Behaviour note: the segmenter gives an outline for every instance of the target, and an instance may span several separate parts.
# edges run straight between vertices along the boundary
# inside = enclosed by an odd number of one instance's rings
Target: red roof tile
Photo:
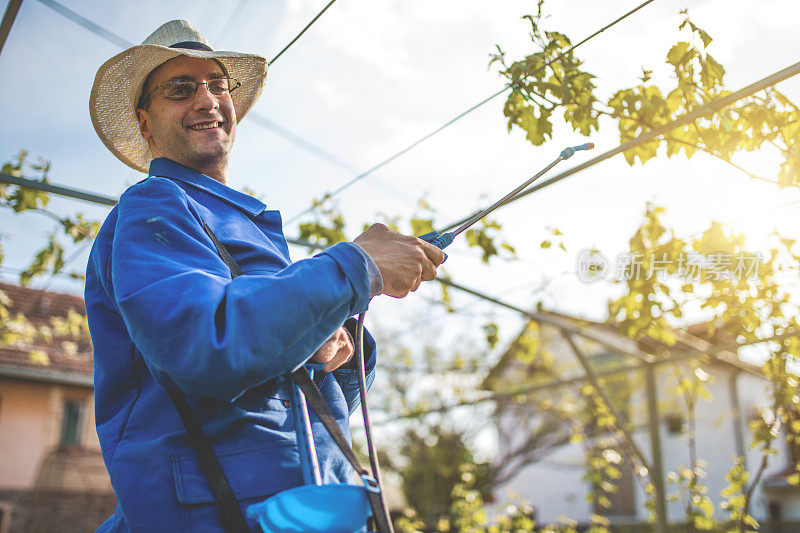
[[[55,334],[50,338],[38,339],[29,344],[0,344],[0,365],[27,368],[39,368],[73,374],[93,375],[91,341],[84,335],[78,337],[60,334]],[[51,292],[8,284],[0,282],[0,290],[12,301],[8,308],[12,317],[20,313],[36,327],[51,326],[52,318],[65,318],[71,310],[85,316],[85,307],[83,299],[75,295]],[[41,358],[31,357],[37,351],[46,354],[48,362],[42,362]]]

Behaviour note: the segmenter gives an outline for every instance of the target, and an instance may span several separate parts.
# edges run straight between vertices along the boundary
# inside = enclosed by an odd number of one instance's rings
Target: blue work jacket
[[[287,382],[281,377],[303,364],[317,371],[314,377],[345,435],[349,438],[348,416],[358,405],[357,371],[343,367],[327,374],[307,359],[343,324],[353,333],[353,315],[366,310],[369,300],[367,260],[353,243],[338,244],[311,258],[291,263],[279,212],[265,209],[263,202],[162,157],[151,163],[149,177],[129,188],[104,222],[91,251],[87,272],[85,298],[94,351],[96,424],[103,455],[119,503],[114,515],[101,526],[99,531],[222,531],[215,501],[165,387],[182,390],[203,427],[243,509],[275,493],[303,483]],[[312,427],[324,483],[352,482],[353,470],[313,413]],[[206,222],[245,273],[234,279],[203,228]],[[368,383],[374,378],[375,342],[366,335]]]

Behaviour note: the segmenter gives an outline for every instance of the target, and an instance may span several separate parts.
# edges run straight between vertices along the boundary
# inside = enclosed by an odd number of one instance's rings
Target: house
[[[711,398],[698,398],[694,407],[696,455],[706,476],[700,479],[715,506],[714,519],[725,520],[729,515],[719,507],[720,493],[728,484],[726,477],[736,455],[745,456],[745,466],[752,476],[762,460],[759,451],[750,449],[749,423],[769,401],[768,381],[759,367],[740,360],[736,353],[724,348],[737,344],[719,331],[710,337],[705,323],[673,332],[677,340],[673,347],[648,337],[637,342],[622,336],[613,325],[592,322],[557,313],[540,311],[541,321],[529,321],[482,382],[483,390],[511,393],[497,405],[495,413],[499,447],[495,478],[499,487],[492,496],[500,503],[515,495],[532,503],[538,523],[554,523],[565,517],[587,525],[592,514],[604,515],[614,524],[635,524],[647,521],[646,496],[637,474],[634,446],[622,447],[604,424],[593,425],[589,415],[579,431],[566,413],[577,414],[589,412],[591,393],[587,388],[586,373],[574,351],[579,351],[590,364],[644,459],[652,464],[654,439],[659,445],[667,495],[675,497],[666,503],[667,522],[684,522],[687,490],[681,490],[679,472],[691,463],[688,441],[687,398],[678,390],[678,375],[702,384]],[[754,492],[750,512],[759,522],[773,525],[765,531],[797,531],[800,526],[800,489],[786,482],[799,456],[780,437],[773,445],[777,449]],[[650,353],[656,361],[672,358],[674,362],[653,365],[654,390],[658,414],[651,432],[647,395],[648,387],[641,359]],[[601,454],[618,469],[619,479],[604,478],[601,471],[587,481],[587,465],[595,454]],[[564,336],[564,329],[585,334]],[[573,438],[582,431],[582,442]]]
[[[49,292],[0,283],[9,316],[4,320],[6,329],[18,314],[27,319],[27,327],[34,327],[40,332],[26,343],[12,339],[0,344],[0,533],[15,531],[92,531],[113,512],[116,502],[102,458],[94,423],[93,370],[90,339],[85,329],[80,326],[85,310],[82,297]]]

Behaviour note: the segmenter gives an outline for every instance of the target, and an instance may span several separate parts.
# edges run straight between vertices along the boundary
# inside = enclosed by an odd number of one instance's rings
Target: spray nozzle
[[[566,160],[573,156],[576,151],[589,150],[594,148],[594,143],[586,143],[581,145],[565,148],[561,153],[561,157]]]

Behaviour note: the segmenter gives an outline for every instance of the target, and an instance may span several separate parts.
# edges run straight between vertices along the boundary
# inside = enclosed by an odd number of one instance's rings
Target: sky
[[[338,0],[301,39],[271,66],[264,91],[254,110],[347,164],[338,166],[313,155],[246,118],[240,125],[231,162],[231,187],[249,187],[287,219],[327,192],[392,154],[502,87],[502,78],[487,63],[497,44],[513,59],[533,51],[524,15],[536,11],[536,1],[481,2],[466,0],[407,2],[384,0]],[[649,202],[666,207],[668,221],[682,237],[703,230],[712,219],[731,224],[760,246],[773,228],[788,236],[800,237],[800,189],[782,189],[753,179],[700,153],[692,158],[661,158],[630,168],[619,155],[497,212],[496,219],[504,225],[504,238],[517,248],[518,259],[481,263],[479,253],[458,240],[448,251],[447,272],[454,280],[528,308],[540,299],[548,308],[597,320],[605,319],[608,299],[620,290],[606,283],[586,284],[577,279],[574,264],[582,249],[597,248],[610,258],[624,251]],[[115,197],[144,177],[116,160],[98,140],[88,117],[88,96],[97,67],[121,50],[35,0],[25,0],[0,57],[0,101],[4,124],[0,131],[0,157],[6,162],[21,148],[52,161],[51,182]],[[455,221],[505,194],[555,158],[565,146],[594,141],[597,154],[619,144],[611,125],[589,140],[559,124],[551,141],[534,148],[518,129],[508,132],[499,97],[341,194],[339,203],[354,238],[363,224],[378,220],[377,213],[407,218],[417,212],[417,199],[423,196],[436,208],[439,224]],[[595,76],[601,101],[618,88],[635,86],[643,68],[652,69],[657,83],[671,83],[664,59],[671,44],[686,36],[678,31],[682,8],[715,39],[708,51],[727,68],[726,85],[735,90],[797,62],[796,22],[800,9],[793,0],[700,0],[658,0],[581,47],[576,53]],[[165,20],[189,19],[216,48],[252,52],[271,58],[327,3],[319,0],[180,1],[63,0],[63,5],[129,41],[139,43]],[[470,312],[451,316],[430,307],[440,288],[430,283],[405,300],[376,298],[369,321],[373,328],[396,333],[411,343],[426,339],[451,345],[468,341],[489,318],[499,321],[503,340],[515,334],[520,318],[468,296],[455,295],[456,306]],[[640,3],[636,0],[545,2],[546,29],[562,31],[576,42]],[[52,222],[41,216],[0,212],[0,231],[5,259],[0,279],[14,281],[14,269],[26,265],[52,229]],[[54,197],[50,208],[63,216],[78,211],[102,220],[108,209]],[[749,154],[740,161],[761,176],[777,176],[775,153]],[[550,235],[550,227],[563,231],[567,252],[540,249],[539,243]],[[59,278],[33,284],[79,294],[80,284]],[[788,80],[778,87],[797,102],[800,80]],[[590,156],[582,152],[555,169],[562,172]],[[77,251],[72,268],[84,269],[88,250]],[[296,222],[284,228],[289,237],[297,234]],[[304,250],[292,249],[295,260],[307,256]]]

